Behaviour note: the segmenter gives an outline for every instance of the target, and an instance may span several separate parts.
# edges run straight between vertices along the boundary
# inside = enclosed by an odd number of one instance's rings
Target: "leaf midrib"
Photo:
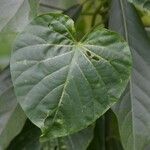
[[[71,67],[73,63],[75,56],[75,55],[77,51],[74,50],[74,53],[72,57],[71,62],[69,66],[68,71],[64,85],[62,93],[57,107],[56,110],[55,115],[54,113],[54,117],[52,121],[52,125],[53,125],[56,119],[57,115],[59,111],[59,109],[62,103],[63,98],[67,84],[69,79],[68,80],[71,69]],[[72,49],[72,51],[73,51],[73,50]],[[45,120],[46,120],[46,119],[45,118]]]
[[[66,91],[65,91],[69,78],[68,80],[69,76],[69,75],[71,71],[71,67],[73,63],[75,58],[75,54],[79,51],[84,55],[85,55],[85,56],[90,62],[91,64],[91,62],[84,53],[84,51],[82,50],[71,50],[70,52],[74,51],[74,53],[70,62],[70,64],[68,68],[68,72],[64,85],[62,93],[57,107],[55,111],[54,117],[52,121],[52,125],[51,123],[52,126],[55,122],[57,115],[59,111],[60,106],[61,106],[64,94]],[[72,47],[78,47],[82,49],[86,50],[92,53],[98,57],[103,60],[107,61],[109,61],[104,58],[96,54],[85,47],[83,47],[87,45],[81,45],[81,43],[76,43],[78,44],[70,45]],[[103,80],[103,79],[98,72],[97,73],[100,77],[104,83],[105,84],[106,84]],[[93,66],[96,70],[97,72],[97,70],[93,64],[92,63]],[[47,116],[44,120],[44,123],[45,121],[47,118]]]

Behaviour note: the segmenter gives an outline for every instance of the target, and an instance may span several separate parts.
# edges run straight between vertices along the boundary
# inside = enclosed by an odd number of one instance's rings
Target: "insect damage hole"
[[[86,51],[87,56],[91,57],[91,53],[88,51]]]
[[[96,60],[94,61],[99,61],[99,57],[98,57],[95,55],[91,54],[91,52],[87,51],[86,50],[86,55],[91,59]]]
[[[94,61],[99,61],[99,58],[96,56],[92,56],[92,59],[96,60]]]

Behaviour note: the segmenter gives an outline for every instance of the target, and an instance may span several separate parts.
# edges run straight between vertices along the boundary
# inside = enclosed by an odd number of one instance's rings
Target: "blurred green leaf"
[[[13,139],[13,141],[12,141],[7,149],[8,150],[26,150],[24,149],[29,150],[41,150],[41,145],[39,141],[40,131],[40,129],[39,129],[28,120],[27,120],[23,128],[23,129],[20,134]]]
[[[11,80],[10,74],[9,67],[0,73],[0,150],[4,150],[9,144],[10,142],[22,129],[26,119],[26,117],[20,106],[18,104],[13,90],[13,86]]]
[[[145,28],[146,31],[149,38],[150,40],[150,26],[149,28]]]
[[[149,11],[150,11],[150,1],[148,0],[128,0],[128,1],[133,3],[138,6]]]
[[[120,136],[119,131],[118,125],[118,121],[115,114],[114,113],[111,109],[110,110],[106,112],[105,117],[105,140],[106,150],[123,150],[123,149]]]
[[[24,28],[29,22],[36,14],[36,9],[38,0],[16,0],[0,0],[0,58],[4,59],[7,57],[9,57],[12,46],[17,34],[18,33],[24,29]],[[5,65],[7,65],[6,63]]]
[[[120,133],[123,145],[125,150],[143,150],[147,149],[150,145],[150,90],[149,92],[150,86],[150,42],[139,17],[133,5],[129,3],[125,0],[112,0],[112,7],[110,13],[110,28],[119,33],[125,38],[129,45],[132,53],[133,63],[133,69],[130,81],[128,86],[122,97],[119,102],[113,108],[114,111],[118,119]]]
[[[121,143],[120,138],[119,132],[117,119],[114,113],[110,110],[109,110],[101,117],[96,121],[96,124],[94,132],[94,137],[87,150],[123,150]]]
[[[96,125],[94,131],[94,137],[88,148],[88,150],[105,150],[105,117],[103,114],[103,116],[99,118],[96,122]]]
[[[34,125],[28,120],[27,120],[25,125],[21,133],[12,141],[7,150],[45,150],[54,150],[58,149],[59,150],[86,150],[87,147],[91,141],[93,137],[93,126],[90,127],[82,131],[69,136],[51,140],[47,142],[43,143],[40,143],[39,140],[40,133],[40,129]]]

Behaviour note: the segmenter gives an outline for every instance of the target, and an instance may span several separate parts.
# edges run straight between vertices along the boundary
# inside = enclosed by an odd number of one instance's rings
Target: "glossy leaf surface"
[[[54,138],[64,136],[76,132],[85,128],[92,123],[109,109],[120,97],[126,86],[130,75],[131,63],[130,51],[126,43],[115,33],[102,28],[97,28],[87,35],[78,43],[75,39],[75,30],[73,21],[67,16],[60,14],[46,14],[38,17],[30,23],[24,31],[17,38],[11,60],[11,70],[13,82],[18,100],[26,114],[32,122],[42,129],[42,139],[44,140],[50,137]]]
[[[128,86],[119,103],[117,103],[113,109],[117,116],[119,124],[120,132],[123,144],[125,150],[143,150],[147,149],[150,145],[150,90],[149,92],[150,86],[150,58],[149,60],[150,52],[150,43],[146,33],[140,19],[137,14],[135,8],[131,4],[126,1],[122,0],[113,0],[110,19],[110,27],[124,36],[130,47],[132,52],[133,60],[133,67],[132,76]]]

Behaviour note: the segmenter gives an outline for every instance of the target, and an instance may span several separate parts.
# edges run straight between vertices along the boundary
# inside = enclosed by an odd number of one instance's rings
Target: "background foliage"
[[[101,150],[150,150],[150,103],[149,99],[150,95],[149,88],[150,90],[150,72],[149,74],[150,57],[149,53],[150,47],[150,4],[149,0],[145,1],[135,0],[130,0],[131,4],[124,0],[86,0],[88,1],[80,0],[31,0],[1,0],[0,3],[0,70],[4,70],[0,74],[0,150],[8,149],[15,150],[21,150],[25,149],[30,150],[48,150],[46,149],[55,150]],[[93,124],[88,128],[75,134],[42,143],[39,140],[39,136],[41,135],[41,131],[27,119],[16,99],[10,74],[9,67],[5,68],[9,63],[10,55],[15,38],[35,16],[49,12],[61,12],[66,14],[75,20],[78,40],[93,27],[100,25],[100,26],[108,28],[119,33],[128,43],[132,52],[133,66],[132,76],[128,85],[119,102],[116,104]]]

